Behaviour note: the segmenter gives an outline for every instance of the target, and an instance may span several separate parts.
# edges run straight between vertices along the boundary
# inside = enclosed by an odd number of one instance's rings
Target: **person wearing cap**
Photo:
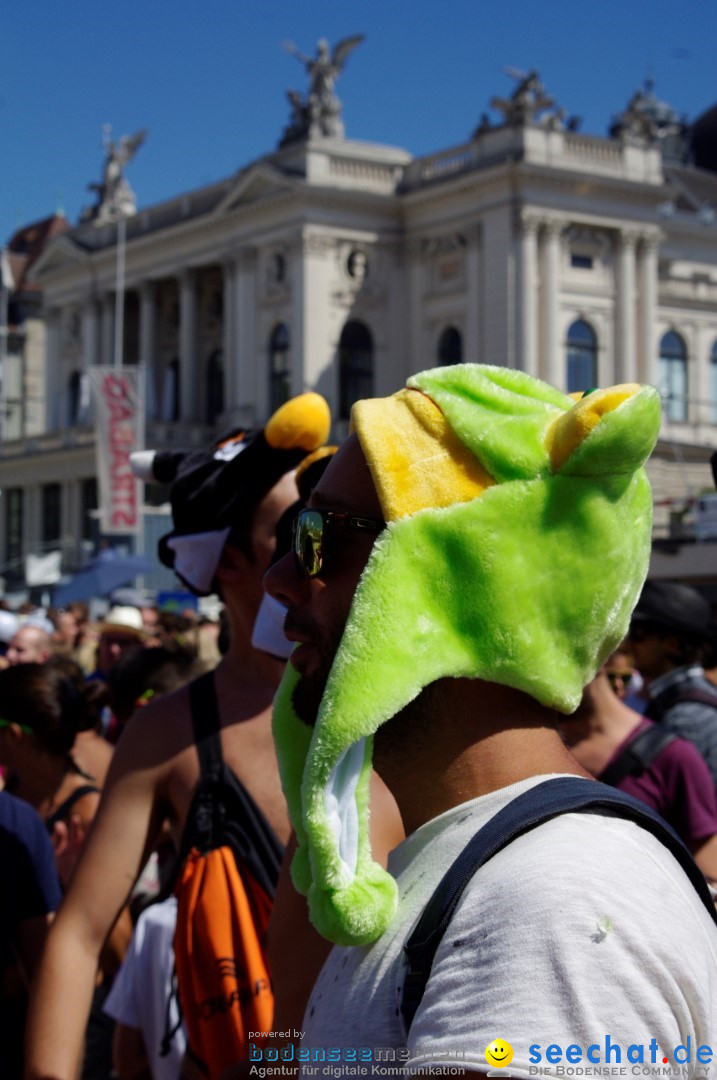
[[[225,605],[230,632],[228,649],[214,673],[223,758],[274,832],[277,849],[288,840],[290,828],[278,774],[271,730],[271,702],[284,665],[250,646],[251,632],[263,591],[262,578],[273,552],[276,522],[298,495],[293,473],[298,463],[327,440],[330,423],[328,407],[321,396],[310,393],[286,403],[254,438],[237,434],[207,450],[189,454],[163,453],[149,464],[156,479],[171,483],[173,530],[160,542],[160,557],[196,595],[218,591]],[[98,955],[107,929],[139,873],[164,818],[168,817],[178,851],[200,775],[189,700],[196,682],[158,700],[151,700],[130,722],[119,743],[96,822],[48,946],[32,1009],[28,1078],[73,1078]]]
[[[294,549],[268,572],[264,586],[287,609],[286,633],[297,644],[275,702],[274,725],[281,774],[299,844],[292,873],[319,931],[336,944],[314,988],[302,1026],[311,1075],[332,1070],[336,1047],[380,1048],[378,1071],[490,1070],[484,1050],[498,1036],[513,1043],[513,1062],[500,1075],[530,1076],[529,1048],[582,1046],[610,1039],[624,1046],[654,1038],[661,1048],[717,1042],[713,1002],[717,991],[717,935],[698,876],[694,888],[667,847],[631,821],[594,814],[563,814],[501,850],[470,880],[433,960],[423,998],[408,1033],[401,1015],[406,970],[402,948],[441,877],[474,833],[514,799],[555,774],[585,777],[556,732],[555,711],[570,713],[599,666],[623,639],[649,563],[652,499],[643,466],[659,433],[659,397],[655,389],[631,384],[591,393],[578,402],[520,371],[461,364],[421,373],[394,397],[354,405],[354,433],[335,456],[296,522]],[[372,760],[398,802],[408,838],[390,855],[388,875],[371,860],[367,844],[367,778]]]
[[[149,636],[145,628],[141,612],[137,607],[130,605],[117,605],[110,608],[98,628],[99,636],[97,648],[97,668],[90,677],[106,682],[117,660],[130,648],[146,644]]]
[[[288,823],[276,769],[270,729],[270,703],[281,671],[275,662],[251,649],[248,639],[262,592],[261,579],[272,553],[274,525],[283,511],[297,496],[292,472],[302,457],[326,440],[330,419],[325,401],[314,393],[288,405],[253,438],[238,433],[207,450],[142,457],[138,468],[171,485],[173,531],[160,542],[160,556],[197,595],[219,591],[228,613],[231,630],[230,649],[213,674],[222,725],[221,739],[224,758],[265,816],[281,842],[288,838]],[[178,850],[199,775],[199,764],[193,740],[189,689],[184,687],[143,707],[130,722],[118,744],[91,840],[80,862],[48,947],[34,1005],[29,1076],[74,1077],[98,959],[106,932],[142,868],[166,817]],[[110,630],[117,614],[111,612],[102,629]]]
[[[632,617],[629,635],[629,642],[636,667],[647,683],[648,705],[644,715],[673,729],[682,737],[694,743],[707,763],[717,785],[717,690],[706,678],[699,660],[701,649],[709,636],[711,615],[709,603],[694,589],[682,583],[651,579],[645,585]]]

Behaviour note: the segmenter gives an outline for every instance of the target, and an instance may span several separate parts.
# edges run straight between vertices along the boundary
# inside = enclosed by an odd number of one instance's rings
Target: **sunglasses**
[[[320,576],[324,565],[325,551],[325,541],[329,536],[346,531],[364,532],[376,535],[384,529],[385,521],[361,516],[353,516],[345,512],[331,511],[315,509],[303,509],[293,521],[292,544],[297,566],[301,574],[309,578]]]
[[[607,671],[607,677],[612,687],[615,688],[619,685],[626,689],[632,678],[632,671],[618,672],[620,671]]]

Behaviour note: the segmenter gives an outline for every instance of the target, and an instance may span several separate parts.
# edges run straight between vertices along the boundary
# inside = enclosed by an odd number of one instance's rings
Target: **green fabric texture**
[[[422,390],[440,407],[454,432],[475,455],[487,471],[498,481],[531,478],[549,471],[550,463],[544,440],[547,425],[562,412],[569,410],[574,403],[571,398],[550,386],[517,370],[490,366],[465,364],[426,371],[409,378],[406,386]]]
[[[340,944],[364,944],[379,937],[393,917],[396,900],[394,880],[370,860],[367,805],[371,736],[425,687],[441,677],[481,678],[523,691],[545,705],[569,713],[577,706],[584,686],[623,637],[647,571],[651,534],[651,492],[642,466],[659,432],[659,396],[647,386],[603,417],[557,472],[553,474],[544,438],[553,419],[573,406],[571,398],[520,372],[466,365],[419,374],[408,381],[438,403],[453,430],[499,482],[472,501],[440,509],[428,508],[390,524],[376,542],[358,586],[307,750],[306,728],[293,714],[290,695],[297,678],[290,664],[275,705],[275,727],[282,778],[300,846],[294,865],[294,882],[308,897],[312,920],[321,934]],[[349,867],[340,857],[325,797],[336,769],[361,739],[367,739],[356,799],[360,824],[357,863]],[[301,776],[301,817],[297,814]]]

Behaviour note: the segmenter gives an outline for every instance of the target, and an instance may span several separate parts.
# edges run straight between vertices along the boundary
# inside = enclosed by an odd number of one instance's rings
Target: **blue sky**
[[[0,243],[19,226],[48,215],[60,204],[72,222],[91,197],[85,186],[100,177],[102,124],[111,123],[115,136],[147,127],[150,135],[127,172],[142,207],[230,174],[275,146],[288,116],[285,90],[306,88],[302,67],[280,47],[289,38],[308,54],[322,35],[332,42],[356,32],[366,33],[366,41],[352,56],[338,85],[348,136],[406,147],[418,155],[467,140],[493,95],[507,94],[512,84],[503,67],[538,68],[548,91],[571,113],[581,116],[585,133],[604,134],[611,115],[620,110],[649,71],[655,78],[657,94],[692,119],[717,100],[714,53],[717,36],[717,6],[713,0],[555,0],[541,4],[525,0],[248,0],[91,0],[35,0],[6,9],[0,44]]]

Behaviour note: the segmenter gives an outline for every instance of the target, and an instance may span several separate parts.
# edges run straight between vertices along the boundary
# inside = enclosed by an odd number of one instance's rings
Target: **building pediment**
[[[234,184],[214,209],[214,214],[221,215],[242,205],[249,205],[295,191],[302,185],[298,178],[291,177],[268,163],[263,162],[250,167],[239,175]]]
[[[32,269],[32,278],[40,284],[44,275],[85,262],[88,256],[86,252],[75,242],[66,235],[53,239],[34,263]]]

